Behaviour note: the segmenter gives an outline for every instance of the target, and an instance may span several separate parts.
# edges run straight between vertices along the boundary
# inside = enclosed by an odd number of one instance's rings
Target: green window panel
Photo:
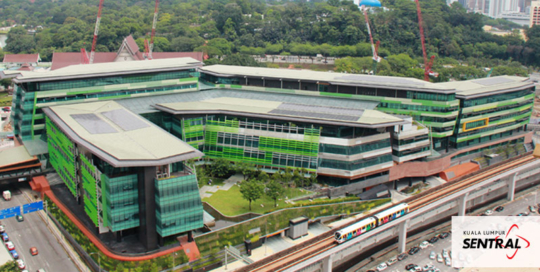
[[[203,209],[197,182],[195,175],[187,175],[185,176],[173,177],[165,179],[155,179],[156,194],[155,198],[156,202],[156,222],[157,232],[163,237],[174,235],[203,227]]]
[[[74,147],[73,143],[67,138],[49,118],[46,118],[46,127],[48,142],[47,140],[49,155],[49,161],[73,195],[78,196],[75,165],[76,161],[73,153]]]
[[[486,125],[488,121],[486,120],[478,120],[480,121],[470,122],[465,124],[465,128],[466,130],[473,129],[479,127],[485,126]]]
[[[390,147],[390,139],[385,139],[379,141],[353,146],[345,146],[326,144],[320,144],[319,152],[343,155],[353,155],[371,151],[384,148],[386,147]],[[426,137],[427,139],[427,134]]]
[[[458,106],[442,107],[434,106],[416,105],[400,103],[401,104],[391,103],[387,103],[383,102],[378,105],[378,108],[396,109],[403,110],[419,111],[430,112],[436,112],[445,113],[457,111],[459,108]]]
[[[299,155],[310,156],[318,156],[318,143],[305,142],[294,140],[285,139],[269,137],[259,137],[259,149],[265,151],[269,151],[283,153],[287,153]]]

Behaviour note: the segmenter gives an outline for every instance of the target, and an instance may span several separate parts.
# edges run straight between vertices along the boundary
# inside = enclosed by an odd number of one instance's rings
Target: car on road
[[[386,263],[389,267],[390,266],[394,264],[398,261],[397,257],[393,257],[389,259]]]
[[[408,255],[406,253],[402,253],[397,256],[398,261],[400,261],[404,260],[408,258]]]
[[[536,211],[534,207],[532,206],[530,206],[528,207],[530,212],[532,213],[536,213]]]
[[[518,216],[528,216],[528,213],[520,213],[518,214],[516,215]]]
[[[491,210],[486,210],[485,212],[486,216],[487,214],[488,216],[493,214],[493,211]]]
[[[504,209],[504,207],[502,206],[498,206],[494,208],[494,211],[498,212],[502,212]]]
[[[38,251],[36,247],[31,247],[30,250],[31,255],[33,256],[38,255]]]
[[[26,266],[24,262],[24,261],[19,259],[19,260],[16,261],[18,265],[18,266],[21,270],[26,268]]]
[[[424,241],[420,243],[419,247],[422,249],[428,248],[427,247],[431,244],[427,241]]]
[[[419,272],[423,271],[422,267],[418,266],[420,265],[415,265],[414,270],[418,272]]]
[[[16,219],[18,222],[23,222],[24,221],[24,217],[22,215],[18,215],[17,214]]]
[[[439,238],[442,239],[444,239],[448,237],[449,235],[449,233],[448,232],[444,232],[440,234],[439,233]]]
[[[434,266],[430,264],[428,264],[423,267],[423,271],[427,271],[435,269],[434,268]]]
[[[17,254],[16,250],[12,250],[10,251],[9,251],[12,256],[14,259],[18,259],[19,257],[18,252]]]
[[[433,244],[437,242],[439,239],[437,236],[435,236],[433,237],[428,240],[429,242],[429,243]]]
[[[3,232],[5,233],[0,234],[2,235],[2,240],[5,242],[9,241],[9,237],[7,233]]]
[[[4,233],[5,231],[5,226],[4,225],[0,225],[0,233]]]
[[[439,254],[441,253],[437,254],[437,258],[436,256],[437,262],[442,263],[443,262],[443,258],[441,254]]]
[[[451,266],[451,262],[450,258],[445,258],[445,263],[447,266]]]
[[[14,242],[9,241],[5,243],[5,247],[6,246],[8,250],[14,250],[15,248],[14,244],[12,243]]]
[[[408,252],[409,255],[413,255],[419,252],[420,250],[420,248],[415,246],[415,247],[410,248],[410,250]]]
[[[5,112],[8,112],[12,109],[9,107],[4,107],[1,109]]]
[[[376,267],[377,271],[382,271],[386,269],[388,267],[386,263],[382,263],[380,264]]]

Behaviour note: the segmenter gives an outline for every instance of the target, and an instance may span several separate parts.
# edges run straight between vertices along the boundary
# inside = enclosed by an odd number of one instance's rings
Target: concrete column
[[[512,201],[514,200],[515,190],[515,186],[518,173],[517,172],[507,181],[508,187],[507,199],[508,201]]]
[[[458,216],[465,216],[466,214],[466,210],[468,198],[469,193],[466,193],[466,194],[458,198]]]
[[[400,254],[406,251],[407,231],[407,225],[409,222],[409,220],[407,220],[399,224],[398,229],[398,251]]]
[[[328,256],[322,260],[322,272],[332,272],[332,266],[333,258],[333,254]]]

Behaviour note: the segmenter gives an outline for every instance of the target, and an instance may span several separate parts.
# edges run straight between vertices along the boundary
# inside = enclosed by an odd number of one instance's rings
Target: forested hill
[[[323,2],[295,2],[247,0],[161,0],[155,51],[187,51],[198,50],[205,40],[209,41],[205,49],[212,55],[227,55],[235,52],[250,53],[280,53],[287,52],[294,54],[361,57],[370,55],[367,32],[363,15],[352,1],[331,0]],[[501,61],[516,60],[525,65],[540,66],[540,28],[535,27],[527,31],[528,42],[521,41],[518,34],[502,37],[486,33],[482,29],[488,18],[478,14],[468,13],[457,3],[450,7],[446,5],[444,0],[421,0],[428,54],[437,54],[440,61],[447,57],[463,61],[485,63],[486,66]],[[20,28],[13,28],[8,36],[8,44],[4,50],[14,53],[39,52],[45,61],[49,60],[53,51],[78,51],[82,48],[90,49],[99,0],[37,0],[33,3],[23,0],[1,0],[0,20],[4,25],[14,23],[30,28],[44,26],[32,37]],[[381,0],[385,9],[376,9],[369,15],[373,30],[374,39],[381,41],[380,50],[382,57],[404,53],[414,58],[422,56],[415,2],[410,0]],[[141,47],[144,37],[150,32],[155,0],[105,0],[97,47],[97,51],[116,51],[125,36],[132,34]]]

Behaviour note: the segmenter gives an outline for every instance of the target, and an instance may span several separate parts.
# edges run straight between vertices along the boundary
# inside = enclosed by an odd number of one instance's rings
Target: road
[[[42,268],[46,271],[79,271],[50,231],[45,223],[38,214],[34,213],[24,214],[24,222],[18,222],[14,217],[1,220],[11,241],[14,243],[16,250],[20,257],[25,263],[29,271],[35,271]],[[19,194],[15,191],[11,200],[7,201],[0,199],[0,209],[8,208],[28,203],[27,199],[19,190]],[[30,247],[37,247],[39,254],[33,257],[29,251]]]
[[[423,267],[428,264],[432,264],[442,272],[458,271],[458,269],[447,266],[434,260],[429,259],[430,252],[441,253],[443,249],[450,251],[451,249],[451,233],[450,236],[431,245],[426,248],[421,250],[415,255],[408,255],[407,259],[398,262],[383,271],[395,272],[406,271],[404,267],[408,264],[416,264]],[[537,211],[538,209],[537,205],[540,201],[540,187],[536,186],[520,196],[516,196],[516,199],[512,202],[502,200],[489,205],[484,209],[472,212],[471,216],[476,216],[486,210],[491,209],[499,205],[503,206],[504,210],[501,212],[494,212],[493,216],[505,216],[528,212],[530,216],[539,216],[538,213],[530,213],[527,206],[535,206]],[[432,237],[437,233],[450,230],[450,224],[447,224],[448,226],[435,233],[431,230],[418,235],[423,236],[419,239],[415,235],[415,240],[407,243],[407,250],[413,246],[417,246],[419,243]],[[394,256],[387,254],[384,258],[378,259],[375,266],[384,261]],[[376,271],[376,267],[372,265],[357,271],[365,271],[369,269]]]

